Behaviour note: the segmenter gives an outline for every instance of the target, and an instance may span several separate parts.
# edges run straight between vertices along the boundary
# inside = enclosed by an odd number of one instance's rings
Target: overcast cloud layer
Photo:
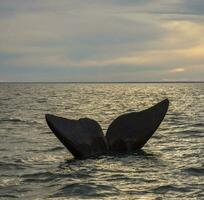
[[[0,0],[0,81],[185,81],[204,81],[204,0],[102,0],[18,0]]]

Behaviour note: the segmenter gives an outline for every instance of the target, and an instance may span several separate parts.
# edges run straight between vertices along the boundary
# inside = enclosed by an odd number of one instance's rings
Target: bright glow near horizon
[[[175,0],[171,1],[167,0],[129,0],[125,1],[119,0],[89,0],[85,1],[81,0],[62,0],[58,1],[50,0],[19,0],[15,1],[9,0],[0,0],[0,81],[204,81],[204,0]]]

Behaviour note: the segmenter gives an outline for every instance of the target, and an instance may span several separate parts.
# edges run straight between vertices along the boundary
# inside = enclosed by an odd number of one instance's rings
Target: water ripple
[[[180,199],[204,199],[204,164],[204,104],[203,100],[204,94],[204,84],[0,84],[0,133],[1,137],[0,144],[0,199],[56,199],[139,199],[143,200]],[[44,113],[50,113],[74,119],[87,117],[97,120],[101,125],[104,133],[113,119],[123,113],[142,110],[167,97],[170,99],[170,108],[163,122],[155,134],[144,147],[142,151],[137,151],[131,154],[123,154],[103,156],[96,159],[75,160],[51,132],[45,122]]]

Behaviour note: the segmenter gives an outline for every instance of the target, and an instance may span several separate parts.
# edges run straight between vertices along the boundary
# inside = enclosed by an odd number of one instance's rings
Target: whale
[[[99,123],[93,119],[87,118],[73,119],[69,119],[51,114],[45,114],[45,117],[47,124],[51,130],[59,140],[68,150],[72,154],[74,158],[79,159],[84,159],[94,157],[96,157],[107,154],[120,153],[127,153],[136,151],[142,148],[152,136],[158,128],[165,116],[168,110],[169,104],[169,99],[165,99],[160,102],[147,109],[137,112],[133,112],[122,114],[112,121],[107,129],[106,134],[104,134],[102,129]]]

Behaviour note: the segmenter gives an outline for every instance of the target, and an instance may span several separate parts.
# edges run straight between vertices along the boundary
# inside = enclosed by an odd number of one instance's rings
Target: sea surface
[[[12,84],[0,83],[0,199],[18,199],[26,200],[39,199],[125,199],[158,200],[179,199],[200,200],[204,199],[204,83],[140,84],[50,84],[22,84]],[[48,113],[75,119],[87,117],[97,120],[105,132],[111,121],[119,115],[127,112],[143,110],[168,97],[170,101],[169,111],[160,127],[144,147],[142,151],[135,152],[129,155],[107,156],[102,156],[96,159],[74,160],[72,156],[51,132],[45,122],[44,115]]]

